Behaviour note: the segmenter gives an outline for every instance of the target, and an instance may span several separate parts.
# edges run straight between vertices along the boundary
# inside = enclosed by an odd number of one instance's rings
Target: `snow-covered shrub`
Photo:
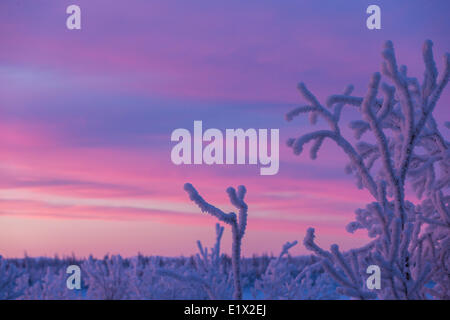
[[[91,256],[82,264],[81,268],[87,278],[86,282],[88,287],[87,295],[89,299],[102,300],[116,300],[127,299],[129,296],[130,290],[128,286],[129,279],[128,274],[126,271],[129,263],[119,255],[110,256],[106,256],[103,260],[99,260],[95,259]]]
[[[329,274],[325,272],[321,266],[313,267],[307,266],[302,273],[297,276],[293,282],[292,289],[291,289],[295,294],[295,299],[302,300],[335,300],[345,298],[339,295],[336,290],[338,285],[334,279]]]
[[[224,228],[217,223],[216,226],[216,241],[214,247],[209,250],[198,241],[197,242],[199,253],[195,255],[192,264],[183,267],[179,267],[174,270],[166,268],[160,268],[157,272],[160,276],[169,277],[193,288],[197,293],[204,292],[204,296],[197,297],[197,299],[206,298],[213,300],[232,299],[233,286],[231,272],[225,269],[224,257],[220,252],[220,246]]]
[[[8,300],[17,298],[23,294],[23,290],[27,287],[26,284],[22,284],[19,279],[22,277],[23,272],[12,263],[5,259],[0,255],[0,300]]]
[[[320,248],[314,241],[314,229],[309,228],[303,244],[321,259],[321,265],[340,285],[338,291],[342,294],[356,298],[407,299],[425,299],[427,294],[437,299],[450,299],[449,261],[450,257],[450,196],[446,193],[450,184],[450,155],[449,142],[444,139],[433,116],[433,112],[450,76],[450,53],[444,56],[444,69],[439,79],[432,51],[432,42],[428,40],[424,43],[423,52],[425,72],[422,84],[415,78],[408,75],[406,66],[398,67],[392,42],[386,42],[383,52],[382,73],[394,86],[382,82],[380,73],[373,73],[365,98],[351,95],[353,87],[349,85],[342,95],[331,95],[325,108],[302,82],[297,86],[309,105],[294,109],[285,116],[288,121],[301,114],[308,113],[313,125],[319,116],[325,120],[330,129],[316,131],[288,140],[287,144],[297,155],[301,153],[305,144],[311,141],[310,157],[315,159],[324,139],[333,140],[348,156],[351,161],[345,170],[356,177],[358,187],[367,189],[375,201],[356,211],[356,221],[349,224],[347,231],[352,232],[358,229],[365,229],[374,240],[365,246],[343,253],[335,243],[329,251]],[[345,105],[359,109],[362,118],[349,123],[349,127],[353,129],[357,142],[353,143],[343,135],[340,127],[341,113]],[[381,290],[369,291],[365,286],[367,265],[377,265],[381,268],[382,280]],[[411,187],[420,201],[406,200],[407,187]],[[372,133],[372,140],[361,141],[367,133]]]
[[[232,282],[233,278],[231,275],[231,270],[226,270],[226,263],[224,263],[225,256],[221,254],[220,249],[221,241],[224,229],[218,222],[216,225],[216,241],[214,247],[209,250],[207,247],[203,247],[200,241],[197,242],[199,252],[195,257],[195,262],[196,270],[209,286],[208,295],[210,299],[232,299],[232,294],[233,286]]]
[[[231,225],[232,231],[232,262],[234,289],[233,298],[237,300],[242,300],[242,288],[240,270],[240,259],[242,238],[244,236],[247,223],[247,215],[248,207],[244,200],[246,190],[244,186],[239,186],[237,192],[234,188],[230,187],[226,190],[229,197],[230,201],[239,211],[238,216],[235,212],[226,213],[219,209],[208,203],[199,195],[197,191],[190,183],[186,183],[184,186],[185,191],[189,194],[191,200],[197,204],[202,211],[210,214],[225,223]]]
[[[18,280],[19,286],[24,287],[23,293],[18,299],[33,300],[72,300],[81,298],[81,294],[79,290],[69,290],[66,285],[67,275],[64,268],[55,268],[48,265],[45,269],[45,274],[43,278],[31,284],[30,278],[29,274],[25,274]]]
[[[166,277],[161,270],[169,270],[177,275],[184,268],[185,262],[177,259],[174,261],[166,261],[161,257],[144,257],[140,255],[131,259],[129,268],[127,271],[129,279],[129,285],[130,291],[129,298],[132,299],[146,300],[150,299],[154,300],[169,299],[184,299],[190,297],[193,299],[201,299],[205,297],[201,294],[197,294],[196,289],[192,285],[184,283],[179,283],[175,280]]]
[[[287,242],[283,245],[282,250],[278,257],[271,259],[265,271],[261,277],[261,279],[256,280],[253,293],[254,298],[256,298],[259,292],[262,292],[264,299],[272,300],[279,299],[290,299],[294,298],[291,296],[292,290],[290,290],[289,286],[294,277],[292,273],[297,268],[287,262],[284,256],[288,254],[289,249],[296,245],[297,241]]]
[[[296,245],[297,241],[285,243],[278,257],[271,260],[265,272],[260,279],[256,280],[253,290],[253,297],[256,299],[261,292],[264,299],[273,300],[279,299],[288,300],[333,299],[339,299],[339,295],[336,292],[336,282],[328,275],[324,271],[314,257],[301,256],[294,259],[289,256],[285,257],[289,253],[289,249]]]
[[[292,291],[286,288],[293,279],[292,271],[292,267],[283,257],[288,254],[289,249],[296,245],[297,241],[292,242],[286,242],[283,247],[279,256],[270,260],[265,272],[262,274],[261,279],[256,279],[253,291],[253,296],[256,300],[259,292],[262,292],[263,297],[268,300],[285,299],[289,299],[293,298],[289,295]]]

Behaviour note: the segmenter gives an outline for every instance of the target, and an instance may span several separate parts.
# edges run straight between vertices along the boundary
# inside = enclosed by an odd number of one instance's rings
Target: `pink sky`
[[[442,53],[450,51],[448,13],[450,4],[446,1],[378,1],[383,10],[383,30],[370,31],[365,28],[365,2],[301,1],[297,3],[269,1],[229,1],[225,3],[170,1],[76,1],[82,9],[82,31],[68,31],[65,27],[65,8],[74,1],[37,0],[33,2],[6,0],[0,3],[0,226],[0,256],[21,257],[25,251],[32,256],[74,253],[78,256],[113,254],[131,256],[139,253],[165,255],[189,255],[196,252],[196,239],[210,246],[214,241],[215,219],[201,212],[189,199],[183,188],[185,182],[191,182],[206,200],[226,210],[231,210],[225,191],[228,186],[246,185],[248,191],[249,219],[243,250],[244,255],[278,252],[285,241],[302,240],[308,227],[316,227],[319,243],[325,246],[335,242],[346,248],[367,242],[365,233],[348,234],[344,228],[353,218],[353,212],[371,201],[369,192],[356,189],[353,178],[344,174],[346,158],[338,148],[327,142],[316,161],[309,160],[308,151],[297,158],[285,145],[286,138],[313,130],[304,118],[287,124],[283,114],[303,102],[296,89],[296,84],[303,80],[323,103],[330,94],[341,93],[347,84],[354,83],[356,95],[363,95],[371,73],[378,70],[381,60],[380,51],[385,40],[393,40],[400,63],[408,65],[410,74],[422,78],[421,44],[428,38],[433,40],[439,69]],[[175,166],[170,159],[172,131],[177,128],[192,128],[194,120],[202,120],[206,128],[280,128],[280,172],[274,176],[260,176],[256,166]],[[439,125],[448,120],[450,94],[446,91],[436,111]],[[223,249],[229,253],[229,232],[226,228]],[[302,245],[297,245],[292,254],[308,253]],[[358,115],[349,111],[344,120]]]

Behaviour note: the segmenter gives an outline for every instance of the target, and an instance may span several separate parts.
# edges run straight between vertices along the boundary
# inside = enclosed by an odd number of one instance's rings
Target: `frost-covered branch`
[[[246,190],[244,186],[239,186],[237,192],[234,188],[230,187],[226,190],[228,194],[230,201],[238,210],[238,218],[235,212],[226,213],[205,201],[199,194],[195,188],[190,183],[186,183],[184,186],[185,191],[188,192],[190,199],[196,203],[202,211],[210,214],[220,220],[230,225],[232,229],[232,261],[234,285],[234,299],[241,300],[242,298],[242,289],[240,271],[240,265],[241,245],[243,236],[244,236],[247,223],[247,215],[248,207],[244,200]]]
[[[443,91],[449,80],[450,70],[450,54],[445,54],[443,71],[440,77],[433,57],[432,42],[427,40],[422,48],[425,71],[422,84],[415,78],[408,76],[406,66],[398,66],[392,41],[386,42],[383,52],[382,74],[394,84],[381,83],[381,73],[374,73],[369,83],[368,90],[364,97],[351,96],[351,90],[329,97],[326,104],[330,111],[324,109],[316,97],[301,83],[299,87],[303,96],[311,105],[295,109],[286,115],[288,121],[301,114],[315,114],[314,118],[320,116],[330,125],[330,130],[320,130],[304,134],[297,138],[291,138],[286,142],[296,155],[301,154],[306,143],[313,142],[309,155],[314,159],[326,138],[335,141],[351,160],[346,169],[348,173],[352,173],[358,178],[358,186],[367,188],[375,200],[364,208],[356,210],[356,220],[347,226],[349,233],[359,229],[366,229],[370,237],[375,238],[368,246],[345,253],[340,252],[337,245],[332,245],[330,252],[321,248],[314,242],[314,230],[309,228],[303,244],[320,258],[320,264],[341,286],[340,293],[363,299],[373,297],[373,292],[368,292],[364,287],[363,275],[368,264],[376,264],[381,267],[383,276],[382,289],[375,294],[380,298],[397,299],[424,299],[426,294],[431,294],[436,298],[449,298],[450,287],[448,253],[450,245],[450,196],[445,193],[450,185],[450,160],[449,143],[440,132],[432,114]],[[350,126],[358,141],[355,146],[343,136],[339,127],[340,114],[345,104],[357,108],[361,114],[361,119],[351,121]],[[426,196],[422,203],[416,204],[406,200],[405,192],[408,182],[419,199]],[[369,131],[373,136],[371,142],[360,141]],[[425,287],[431,282],[435,283],[433,289]]]

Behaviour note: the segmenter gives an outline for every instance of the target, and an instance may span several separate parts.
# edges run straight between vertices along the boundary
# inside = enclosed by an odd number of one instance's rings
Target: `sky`
[[[353,84],[357,95],[364,95],[371,74],[380,69],[382,47],[385,40],[393,40],[399,62],[407,65],[409,74],[422,78],[424,68],[421,56],[423,40],[432,39],[438,68],[442,66],[440,57],[450,50],[450,1],[393,1],[260,1],[102,0],[1,0],[0,5],[0,255],[10,257],[55,255],[100,256],[107,254],[189,255],[196,252],[196,239],[208,246],[213,246],[216,219],[202,212],[191,202],[183,188],[184,183],[191,182],[206,200],[228,212],[233,210],[224,191],[230,186],[245,185],[247,189],[248,227],[243,243],[243,255],[278,253],[285,241],[302,240],[308,227],[316,228],[318,244],[327,247],[334,242],[347,249],[368,242],[365,232],[347,233],[344,228],[354,218],[354,211],[373,200],[367,190],[358,190],[352,177],[345,174],[346,157],[336,146],[326,141],[316,161],[310,160],[308,152],[296,157],[284,142],[314,129],[303,117],[287,123],[283,117],[290,109],[306,103],[295,87],[302,80],[323,104],[329,95],[343,92],[347,84]],[[280,169],[277,175],[261,176],[258,167],[250,165],[174,165],[169,157],[174,144],[170,139],[172,131],[178,128],[193,130],[193,120],[202,120],[204,128],[275,128],[280,130]],[[367,30],[365,9],[372,3],[381,6],[381,30]],[[81,30],[67,30],[66,7],[75,3],[81,7]],[[450,96],[447,89],[436,109],[438,124],[448,121]],[[226,227],[222,250],[230,252],[230,230]],[[304,254],[308,251],[301,244],[292,249],[292,254]],[[351,110],[344,114],[344,121],[359,115]]]

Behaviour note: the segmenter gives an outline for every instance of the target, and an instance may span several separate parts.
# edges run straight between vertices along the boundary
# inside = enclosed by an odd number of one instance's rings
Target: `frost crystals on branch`
[[[210,204],[204,200],[190,183],[186,183],[184,186],[185,191],[189,194],[191,200],[196,203],[201,210],[214,216],[221,221],[230,225],[232,229],[232,262],[234,286],[234,291],[233,298],[237,300],[242,300],[242,289],[240,271],[240,264],[241,244],[243,236],[244,236],[247,223],[247,215],[248,207],[244,200],[246,189],[244,186],[239,186],[237,192],[234,188],[230,187],[226,190],[228,194],[230,201],[239,211],[238,216],[235,212],[226,213]]]
[[[450,155],[449,142],[444,139],[433,116],[433,112],[442,93],[449,80],[450,70],[450,54],[444,55],[444,68],[440,78],[434,61],[431,41],[427,40],[422,48],[425,67],[424,79],[420,85],[418,79],[408,75],[406,66],[398,67],[392,42],[386,42],[383,52],[382,73],[392,85],[382,82],[381,73],[373,73],[365,97],[351,96],[353,86],[348,86],[344,93],[330,96],[325,108],[303,83],[298,84],[298,89],[309,104],[295,109],[285,115],[288,122],[301,114],[308,113],[313,125],[319,116],[327,122],[329,129],[315,131],[286,141],[296,155],[301,153],[306,143],[311,142],[310,155],[314,160],[325,139],[331,139],[346,153],[350,161],[345,171],[356,175],[358,187],[367,189],[375,201],[356,211],[356,221],[348,225],[347,230],[353,232],[358,229],[367,229],[369,236],[375,239],[365,247],[342,253],[337,245],[332,245],[330,251],[323,250],[314,241],[314,229],[310,228],[304,240],[305,246],[320,257],[323,268],[341,285],[340,292],[346,295],[363,299],[369,298],[398,299],[450,298],[450,195],[444,193],[450,185]],[[357,142],[353,143],[342,135],[340,127],[341,114],[345,105],[359,110],[362,119],[351,121],[349,126],[353,131]],[[379,265],[382,273],[382,289],[369,292],[364,286],[365,268],[371,264]],[[405,199],[405,191],[409,185],[419,199],[426,198],[420,203],[413,203]],[[369,132],[374,136],[368,142],[360,140]]]

